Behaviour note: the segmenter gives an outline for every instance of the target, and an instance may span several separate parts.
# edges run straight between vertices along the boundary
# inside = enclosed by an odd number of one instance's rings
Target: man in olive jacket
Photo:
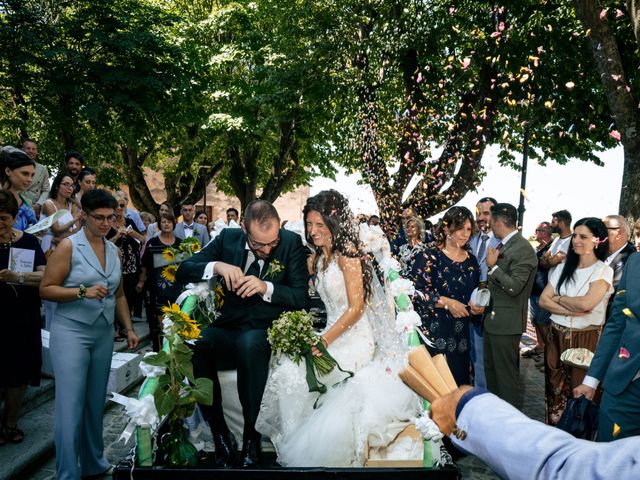
[[[528,310],[528,301],[534,281],[537,264],[537,259],[534,249],[527,240],[523,238],[516,228],[517,212],[514,206],[506,203],[498,203],[492,207],[491,227],[494,234],[501,242],[495,247],[487,250],[488,286],[491,293],[491,304],[485,313],[484,324],[484,356],[486,380],[488,390],[515,406],[518,399],[519,343],[526,326]]]

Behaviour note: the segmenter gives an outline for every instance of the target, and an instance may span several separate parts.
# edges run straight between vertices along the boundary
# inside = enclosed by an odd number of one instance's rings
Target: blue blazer
[[[605,480],[614,479],[640,479],[640,436],[601,443],[578,439],[559,429],[528,418],[517,409],[490,393],[483,393],[472,398],[463,406],[455,424],[468,434],[464,441],[451,436],[451,441],[459,448],[477,456],[488,464],[500,477],[512,480],[561,479]]]
[[[118,249],[112,242],[104,240],[105,246],[106,266],[104,270],[88,241],[83,228],[75,234],[68,237],[72,244],[71,268],[63,283],[63,287],[76,288],[81,284],[88,287],[101,283],[107,285],[109,294],[102,300],[84,298],[66,302],[57,303],[55,316],[74,320],[92,326],[98,319],[103,318],[108,324],[113,324],[115,316],[115,293],[119,286],[121,278],[121,269]]]
[[[611,309],[610,316],[606,322],[593,359],[587,374],[592,377],[603,380],[603,388],[608,392],[616,396],[625,390],[640,368],[640,253],[634,253],[628,257]],[[630,353],[628,358],[619,355],[622,346]]]

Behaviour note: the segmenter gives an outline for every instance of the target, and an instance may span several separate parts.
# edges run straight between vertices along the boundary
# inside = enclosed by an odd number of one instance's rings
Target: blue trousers
[[[476,387],[487,388],[484,363],[484,354],[483,331],[482,324],[476,325],[471,321],[469,325],[470,331],[470,352],[474,370],[474,386]]]
[[[597,436],[596,440],[599,442],[605,442],[640,435],[640,380],[634,380],[620,395],[613,395],[604,390],[600,406],[600,410]],[[620,429],[619,434],[614,437],[613,434],[614,422]]]
[[[50,354],[55,377],[55,427],[56,471],[58,480],[78,480],[82,476],[96,475],[105,471],[111,466],[104,456],[103,427],[103,415],[114,341],[113,326],[102,319],[98,320],[93,326],[56,316],[52,322],[50,341]]]

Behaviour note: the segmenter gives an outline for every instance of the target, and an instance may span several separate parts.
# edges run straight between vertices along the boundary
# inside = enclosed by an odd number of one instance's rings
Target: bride
[[[337,369],[320,380],[327,385],[335,385],[323,395],[308,392],[303,361],[297,365],[287,358],[273,359],[256,426],[259,432],[270,437],[277,451],[279,464],[288,467],[355,467],[364,465],[365,443],[381,447],[389,443],[406,423],[418,414],[418,399],[398,378],[397,371],[404,366],[407,347],[394,328],[394,313],[373,273],[366,256],[362,252],[346,199],[336,191],[328,190],[309,198],[303,211],[307,241],[313,244],[315,252],[308,260],[309,271],[327,310],[327,325],[321,333],[321,340],[343,369],[355,372],[354,377],[344,381]],[[321,355],[317,349],[313,355]]]

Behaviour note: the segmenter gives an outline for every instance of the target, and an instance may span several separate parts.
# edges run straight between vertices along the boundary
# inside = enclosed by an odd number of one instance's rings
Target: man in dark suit
[[[283,311],[304,308],[307,302],[308,278],[305,253],[300,236],[292,232],[279,229],[280,221],[277,211],[268,201],[256,200],[246,207],[242,229],[224,229],[208,246],[181,264],[176,276],[178,282],[185,283],[206,280],[217,274],[224,283],[225,295],[221,315],[212,325],[203,330],[201,338],[195,343],[193,360],[195,376],[211,378],[214,384],[212,406],[201,405],[203,415],[212,429],[217,457],[220,464],[229,466],[235,463],[236,452],[234,442],[224,419],[218,375],[219,370],[237,370],[239,396],[244,416],[243,446],[241,460],[243,467],[250,467],[260,463],[260,435],[254,428],[267,378],[271,350],[267,340],[266,330]]]
[[[600,407],[597,441],[606,441],[640,435],[640,253],[635,253],[629,256],[612,306],[611,313],[606,322],[594,356],[582,385],[574,388],[574,396],[584,395],[588,398],[593,398],[596,389],[602,380],[603,386],[603,394]]]
[[[506,203],[498,203],[491,208],[491,227],[494,234],[501,242],[494,248],[488,247],[486,259],[488,269],[488,285],[491,295],[491,304],[485,313],[484,324],[484,349],[485,371],[488,390],[515,406],[518,396],[519,344],[522,333],[525,331],[528,311],[528,299],[532,289],[537,263],[537,259],[533,246],[516,230],[517,212],[514,206]]]

